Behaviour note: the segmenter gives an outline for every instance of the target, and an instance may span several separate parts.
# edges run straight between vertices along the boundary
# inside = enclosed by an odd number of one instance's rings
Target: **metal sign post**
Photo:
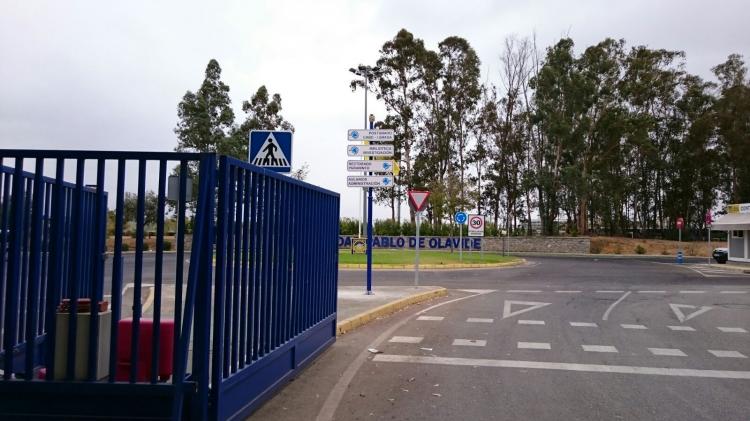
[[[678,230],[678,246],[677,259],[677,263],[683,263],[683,256],[684,256],[681,244],[681,232],[684,224],[684,220],[682,217],[678,217],[676,221],[676,225]]]
[[[416,233],[415,256],[415,279],[414,284],[416,288],[419,284],[419,256],[420,234],[420,221],[422,212],[427,206],[427,200],[430,194],[430,191],[409,190],[407,191],[409,206],[415,211]]]
[[[467,214],[462,211],[458,211],[454,216],[454,220],[459,226],[459,240],[460,238],[459,250],[460,262],[463,262],[462,255],[463,244],[462,237],[462,225],[466,222],[467,218]]]
[[[711,230],[713,219],[712,220],[711,210],[707,211],[705,217],[705,221],[707,229],[708,238],[708,265],[711,265],[712,254],[711,239]]]
[[[415,256],[415,275],[414,286],[417,287],[419,286],[419,258],[420,226],[421,212],[415,212],[416,228],[416,233]]]

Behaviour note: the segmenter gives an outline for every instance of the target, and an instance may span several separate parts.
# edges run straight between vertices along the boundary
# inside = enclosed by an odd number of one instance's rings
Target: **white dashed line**
[[[494,319],[490,318],[467,318],[467,320],[466,321],[470,323],[493,323],[494,321]]]
[[[486,346],[486,340],[482,340],[462,339],[454,339],[452,345],[457,346],[469,346],[482,347]]]
[[[568,294],[568,293],[572,294],[576,293],[580,293],[583,291],[579,290],[556,290],[555,293],[563,293]]]
[[[688,331],[693,332],[696,330],[695,329],[689,326],[667,326],[670,330],[675,331]]]
[[[551,348],[550,344],[549,343],[527,342],[518,342],[517,347],[519,349],[529,349],[546,350],[550,350]]]
[[[720,291],[720,294],[744,294],[748,293],[748,291]]]
[[[420,316],[415,320],[424,321],[440,321],[444,320],[444,317],[442,316]]]
[[[679,349],[665,348],[647,348],[653,355],[660,356],[675,356],[686,357],[687,355]]]
[[[609,293],[616,294],[614,293],[621,294],[625,292],[626,291],[620,290],[597,290],[596,293]]]
[[[638,293],[647,294],[666,294],[666,291],[662,290],[644,290],[642,291],[637,291]]]
[[[575,327],[597,327],[599,326],[595,323],[587,322],[570,322],[570,326]]]
[[[423,339],[423,337],[400,336],[393,336],[389,341],[389,342],[394,343],[406,343],[415,344],[420,343]]]
[[[612,353],[617,353],[618,351],[615,346],[593,345],[581,345],[584,351],[589,352]]]
[[[717,327],[721,332],[728,333],[747,333],[749,332],[745,329],[740,327]]]
[[[621,327],[625,329],[629,329],[644,330],[648,329],[645,325],[637,324],[621,324]]]
[[[716,357],[721,358],[746,358],[748,357],[738,351],[716,350],[709,350],[707,351]]]
[[[540,293],[543,291],[539,290],[508,290],[507,293]]]
[[[706,292],[707,291],[699,290],[682,290],[678,292],[681,294],[702,294]]]
[[[545,321],[537,320],[518,320],[518,324],[521,325],[545,325]]]
[[[386,354],[377,354],[372,361],[378,362],[446,365],[453,366],[528,369],[552,370],[597,373],[651,375],[678,377],[685,377],[750,380],[750,371],[709,370],[693,369],[649,367],[594,364],[585,364],[550,362],[532,361],[480,359],[398,355]]]

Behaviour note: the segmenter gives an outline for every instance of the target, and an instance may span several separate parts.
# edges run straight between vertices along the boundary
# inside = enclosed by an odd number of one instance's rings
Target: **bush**
[[[646,250],[642,245],[638,244],[635,248],[635,253],[641,255],[645,254],[646,252]]]
[[[396,236],[401,235],[401,228],[398,222],[389,219],[375,221],[373,228],[375,235],[392,236]]]
[[[600,254],[602,251],[602,247],[601,243],[592,241],[590,244],[590,253],[593,254]]]
[[[163,243],[163,250],[167,251],[171,251],[172,249],[172,242],[167,240],[164,240]]]
[[[665,255],[669,255],[669,252],[665,249],[663,249],[661,253],[661,254],[667,256]]]
[[[353,218],[342,218],[340,221],[340,226],[339,230],[341,235],[354,235],[358,233],[358,220]]]
[[[149,251],[150,249],[150,247],[148,243],[144,241],[143,244],[143,251]]]
[[[622,248],[621,244],[617,244],[615,247],[614,253],[620,255],[618,254],[622,254]]]
[[[130,251],[130,247],[129,244],[125,243],[123,243],[122,246],[122,250],[123,252],[127,252]]]

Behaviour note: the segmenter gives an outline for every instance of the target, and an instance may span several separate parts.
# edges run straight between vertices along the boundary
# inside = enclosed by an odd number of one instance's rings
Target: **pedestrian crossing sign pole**
[[[288,173],[291,172],[292,150],[292,131],[271,131],[251,130],[249,137],[249,148],[248,161],[250,164],[258,166],[271,171]]]

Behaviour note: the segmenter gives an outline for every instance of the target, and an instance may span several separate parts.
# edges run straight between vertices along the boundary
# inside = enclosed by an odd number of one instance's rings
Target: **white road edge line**
[[[626,292],[623,290],[597,290],[594,292],[599,293],[616,293],[620,294]]]
[[[720,294],[744,294],[748,293],[748,291],[720,291]]]
[[[570,326],[575,327],[597,327],[599,326],[595,323],[587,322],[569,322]]]
[[[693,332],[696,330],[695,329],[689,326],[667,326],[670,330],[675,331],[688,331]]]
[[[725,333],[747,333],[749,332],[745,329],[740,327],[717,327],[718,330]]]
[[[582,293],[582,291],[580,290],[556,290],[555,293]]]
[[[552,370],[571,371],[597,373],[654,375],[663,376],[732,379],[750,380],[750,371],[709,370],[695,369],[648,367],[612,365],[565,363],[533,361],[454,358],[443,357],[378,354],[372,360],[376,362],[386,362],[459,366],[509,368]]]
[[[625,299],[628,296],[632,293],[632,291],[628,291],[623,295],[608,308],[605,312],[603,316],[603,320],[608,320],[609,315],[612,310],[613,310],[615,306]]]
[[[540,293],[543,291],[539,290],[508,290],[505,292],[510,293]]]
[[[417,320],[422,321],[440,321],[444,320],[444,317],[442,316],[419,316],[417,319]]]
[[[645,325],[637,324],[621,324],[621,327],[624,329],[647,330],[648,329]]]
[[[644,290],[642,291],[637,291],[638,293],[647,294],[666,294],[666,291],[662,290]]]
[[[454,339],[452,345],[457,346],[467,346],[482,347],[486,346],[487,341],[485,340],[462,339]]]

